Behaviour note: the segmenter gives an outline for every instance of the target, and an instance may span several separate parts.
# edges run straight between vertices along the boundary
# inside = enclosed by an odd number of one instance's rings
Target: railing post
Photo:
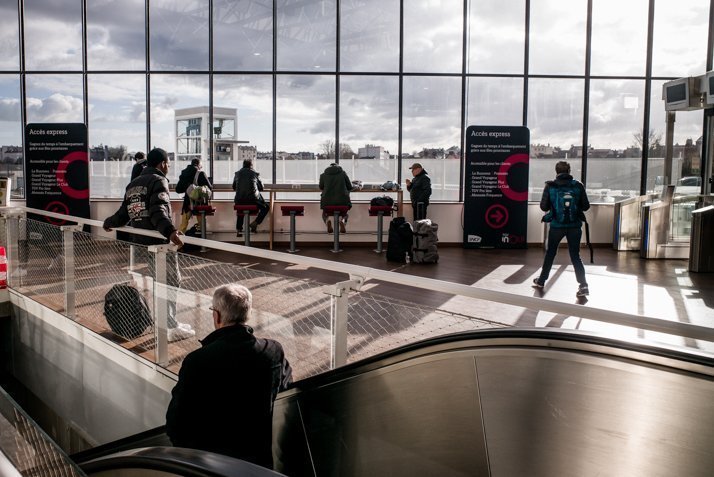
[[[170,250],[168,245],[148,246],[149,260],[153,262],[153,301],[155,344],[155,362],[161,366],[165,366],[168,362],[168,306],[167,273],[167,252]]]
[[[326,292],[331,296],[331,305],[330,309],[331,321],[331,343],[330,370],[344,365],[347,363],[348,348],[347,350],[348,323],[348,308],[349,302],[348,298],[350,290],[358,291],[364,281],[363,277],[352,277],[351,280],[340,282]]]
[[[23,213],[10,211],[4,214],[6,226],[6,248],[8,267],[8,283],[11,288],[18,285],[17,281],[21,278],[20,267],[20,256],[19,252],[20,232],[20,219]]]
[[[65,311],[65,315],[71,319],[75,320],[75,271],[74,248],[74,233],[82,230],[82,225],[73,225],[69,226],[61,226],[60,229],[62,233],[63,239],[64,271],[64,279],[65,291],[64,295]]]

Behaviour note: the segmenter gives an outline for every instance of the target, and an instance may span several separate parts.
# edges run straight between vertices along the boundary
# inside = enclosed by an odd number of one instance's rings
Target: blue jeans
[[[575,228],[556,228],[550,227],[548,237],[547,248],[541,273],[538,282],[544,285],[549,276],[550,271],[560,243],[564,237],[568,240],[568,249],[575,272],[577,281],[581,287],[587,287],[588,285],[586,280],[584,266],[580,256],[580,244],[582,233],[581,227]]]

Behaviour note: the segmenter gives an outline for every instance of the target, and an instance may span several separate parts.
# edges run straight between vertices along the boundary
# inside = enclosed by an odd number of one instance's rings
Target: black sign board
[[[466,133],[465,189],[464,206],[464,248],[525,248],[527,244],[527,214],[530,136],[527,127],[480,126],[469,126]]]
[[[90,216],[87,132],[86,125],[79,123],[31,123],[25,127],[25,152],[26,203],[27,207],[86,218]],[[64,225],[65,221],[53,218],[35,217],[55,225]]]

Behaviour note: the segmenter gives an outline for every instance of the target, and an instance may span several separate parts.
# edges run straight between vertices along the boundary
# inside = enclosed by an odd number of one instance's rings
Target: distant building
[[[554,152],[554,148],[549,144],[545,145],[539,144],[531,144],[530,149],[531,156],[539,158],[553,157]]]
[[[384,160],[389,159],[390,156],[388,151],[387,151],[381,146],[367,144],[363,147],[358,148],[358,158],[363,159],[371,158],[376,159]]]
[[[237,147],[237,159],[240,163],[247,160],[250,161],[255,161],[258,157],[257,148],[254,146],[247,146],[241,145]]]
[[[182,161],[188,161],[195,158],[199,158],[205,162],[212,156],[215,160],[230,160],[235,161],[239,160],[238,144],[244,144],[249,141],[237,141],[237,109],[233,108],[213,107],[213,125],[208,128],[210,108],[206,106],[175,109],[176,145],[175,143],[176,159]],[[208,149],[211,136],[213,137],[214,153],[210,155]]]
[[[0,163],[5,164],[21,164],[23,157],[22,146],[2,146],[0,150]]]

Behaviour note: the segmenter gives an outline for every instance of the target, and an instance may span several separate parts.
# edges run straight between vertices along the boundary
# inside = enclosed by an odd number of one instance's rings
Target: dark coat
[[[432,192],[430,179],[426,172],[423,168],[420,173],[411,180],[411,184],[406,188],[410,193],[410,199],[414,207],[417,203],[422,202],[427,206]]]
[[[557,175],[555,180],[551,181],[547,181],[544,189],[540,203],[540,207],[542,211],[549,212],[553,207],[550,195],[550,188],[569,184],[573,179],[572,175],[566,173],[562,173]],[[587,211],[590,207],[590,205],[584,186],[581,182],[575,180],[576,186],[576,190],[578,197],[578,207],[583,212]],[[578,228],[582,226],[582,221],[580,220],[566,225],[558,223],[556,219],[550,222],[551,227],[557,228],[572,227],[576,227]]]
[[[198,170],[196,166],[189,164],[180,174],[176,187],[176,193],[184,193],[182,208],[182,214],[191,211],[191,201],[187,194],[185,194],[187,187],[192,184]],[[212,191],[213,187],[204,171],[200,171],[196,182],[198,186],[207,186]]]
[[[350,193],[353,187],[352,183],[344,170],[338,164],[333,164],[325,169],[325,170],[320,176],[319,183],[319,187],[322,192],[320,202],[320,207],[323,208],[326,206],[351,206]]]
[[[132,168],[130,181],[132,181],[138,177],[147,165],[147,159],[145,158],[136,162]]]
[[[272,420],[273,404],[277,394],[292,383],[292,371],[280,344],[275,340],[255,338],[252,328],[242,325],[235,325],[217,329],[201,341],[202,347],[188,354],[183,362],[166,416],[166,432],[175,446],[205,450],[235,457],[272,469]]]
[[[243,167],[235,173],[232,187],[235,192],[234,203],[242,203],[265,202],[260,192],[263,191],[263,185],[257,172],[251,168],[247,167]]]
[[[176,229],[172,222],[172,214],[170,201],[168,180],[161,171],[148,165],[137,178],[130,182],[126,189],[124,199],[118,210],[104,221],[104,228],[114,228],[129,225],[136,228],[147,230],[155,230],[168,239]],[[167,242],[161,240],[135,234],[132,239],[135,243],[149,245]]]

